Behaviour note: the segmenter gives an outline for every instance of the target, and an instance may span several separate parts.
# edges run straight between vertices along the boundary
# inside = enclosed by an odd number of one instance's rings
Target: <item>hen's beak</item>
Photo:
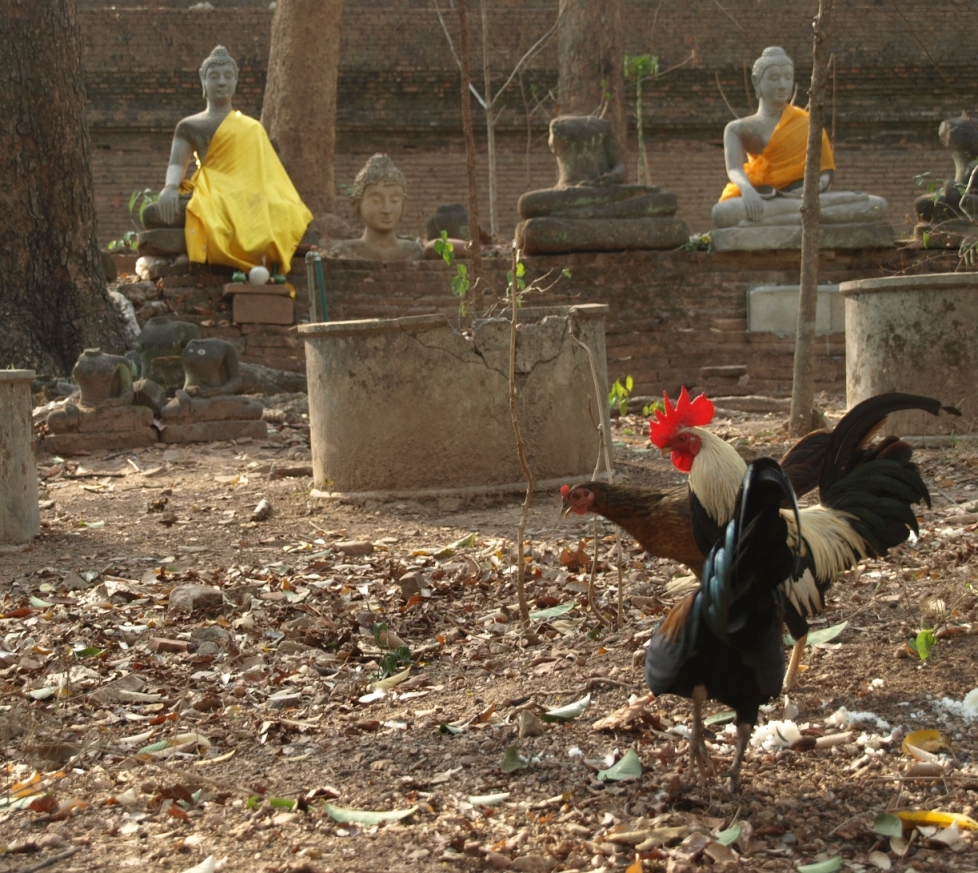
[[[566,500],[563,500],[562,505],[561,514],[561,518],[566,518],[570,513],[573,509],[573,504]]]
[[[668,447],[660,449],[660,453],[663,458],[667,458],[671,457],[672,449]]]

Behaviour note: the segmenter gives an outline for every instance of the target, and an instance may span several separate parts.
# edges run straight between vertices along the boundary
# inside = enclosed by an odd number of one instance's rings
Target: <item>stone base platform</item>
[[[151,426],[141,426],[128,431],[85,433],[78,432],[51,434],[44,437],[41,444],[43,449],[52,454],[69,454],[94,451],[144,447],[153,445],[160,440],[157,431]]]
[[[158,439],[165,443],[205,442],[212,441],[237,440],[245,437],[263,440],[268,436],[267,424],[262,420],[226,420],[224,421],[207,421],[165,425]]]
[[[557,254],[581,252],[675,249],[687,242],[689,233],[685,220],[674,217],[666,217],[582,219],[557,217],[543,217],[524,220],[516,227],[516,244],[527,255]]]
[[[137,250],[140,256],[170,256],[182,254],[186,254],[187,250],[185,236],[185,228],[162,228],[140,231],[137,235]]]
[[[293,297],[294,289],[289,284],[281,285],[272,284],[262,285],[253,285],[245,283],[230,283],[225,285],[225,295],[233,298],[232,318],[236,324],[272,324],[291,325],[295,317],[295,309]]]
[[[800,225],[767,225],[763,226],[718,228],[711,232],[713,249],[718,252],[732,251],[799,250],[801,246],[801,229]],[[869,249],[894,247],[894,229],[886,222],[855,224],[822,224],[819,228],[819,249]]]
[[[930,249],[958,249],[963,244],[973,244],[978,242],[978,226],[965,221],[946,221],[935,224],[919,223],[914,227],[914,239],[915,247]]]

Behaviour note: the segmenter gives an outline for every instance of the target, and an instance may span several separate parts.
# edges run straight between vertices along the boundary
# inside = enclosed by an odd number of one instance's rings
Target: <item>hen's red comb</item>
[[[700,426],[710,423],[714,414],[714,405],[703,393],[691,401],[686,388],[682,387],[675,408],[671,403],[668,396],[664,391],[664,410],[655,410],[654,418],[649,421],[651,442],[659,448],[664,448],[678,429],[685,427]]]
[[[570,486],[565,484],[565,485],[561,486],[560,491],[562,497],[566,497],[570,491]]]

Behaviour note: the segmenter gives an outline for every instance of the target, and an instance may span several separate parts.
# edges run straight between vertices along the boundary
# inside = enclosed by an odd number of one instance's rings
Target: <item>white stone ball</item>
[[[249,282],[254,285],[262,285],[267,284],[270,278],[270,273],[268,269],[263,266],[254,266],[249,272]]]

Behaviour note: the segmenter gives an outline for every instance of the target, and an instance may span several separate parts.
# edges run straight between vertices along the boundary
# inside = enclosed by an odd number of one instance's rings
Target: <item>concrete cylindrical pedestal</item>
[[[377,497],[436,496],[476,494],[521,488],[523,482],[509,409],[508,388],[510,325],[506,318],[477,320],[471,339],[452,328],[444,315],[300,325],[299,334],[305,339],[314,479],[316,491]],[[516,358],[518,411],[529,464],[540,487],[548,487],[559,477],[590,476],[597,460],[598,438],[587,409],[607,417],[607,374],[604,332],[605,304],[570,307],[528,307],[521,311]],[[602,396],[597,397],[587,355],[569,336],[571,322],[575,333],[593,351]]]
[[[845,297],[847,399],[849,406],[882,392],[900,391],[933,397],[960,409],[963,417],[933,416],[917,411],[896,413],[888,424],[892,432],[902,434],[973,433],[978,425],[978,273],[948,273],[863,280],[840,283],[840,291]]]
[[[33,370],[0,370],[0,543],[24,543],[40,533],[40,525],[36,466],[32,442],[33,435],[32,418],[31,383],[35,375]]]

